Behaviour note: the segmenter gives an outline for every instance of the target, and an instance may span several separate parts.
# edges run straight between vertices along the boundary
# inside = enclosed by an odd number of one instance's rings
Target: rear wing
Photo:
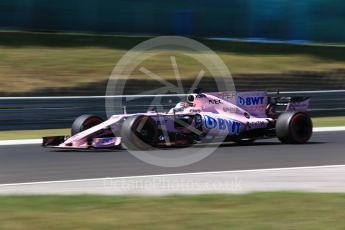
[[[308,97],[301,97],[303,96],[295,97],[281,97],[277,96],[279,97],[270,97],[270,104],[275,106],[284,108],[284,111],[306,111],[309,107],[310,102],[310,98]]]

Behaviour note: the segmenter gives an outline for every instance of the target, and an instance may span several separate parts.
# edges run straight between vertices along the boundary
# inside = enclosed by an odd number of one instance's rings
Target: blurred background
[[[164,34],[183,35],[202,37],[247,38],[258,38],[299,41],[304,40],[323,42],[345,42],[345,31],[344,27],[345,21],[345,3],[341,0],[302,0],[298,1],[278,0],[187,0],[169,0],[165,1],[149,0],[66,0],[53,1],[39,0],[1,0],[0,5],[0,16],[1,28],[8,29],[42,31],[57,31],[109,33],[156,35]]]
[[[113,68],[121,57],[129,50],[141,42],[156,36],[165,35],[188,36],[204,44],[216,52],[230,69],[237,90],[299,91],[338,90],[345,89],[345,2],[341,0],[302,0],[298,1],[278,0],[168,0],[164,1],[150,0],[63,0],[57,1],[35,0],[0,0],[0,97],[33,96],[85,96],[104,95],[107,82]],[[41,101],[28,99],[16,100],[2,99],[0,103],[2,129],[67,127],[75,117],[92,109],[104,115],[104,101],[87,99],[74,101],[56,100]],[[175,55],[177,63],[185,89],[189,89],[202,67],[199,63],[185,55],[176,54],[172,51],[159,53],[143,64],[147,69],[171,82],[176,83],[169,56]],[[345,116],[344,93],[338,92],[330,95],[318,94],[312,101],[313,114],[317,116]],[[160,87],[160,83],[149,79],[142,72],[135,70],[126,85],[125,94],[134,94],[147,90]],[[213,78],[207,71],[199,86],[207,91],[217,91]],[[48,125],[43,125],[42,120],[47,121]]]
[[[340,0],[303,0],[299,1],[277,0],[216,0],[188,1],[180,0],[168,1],[146,0],[64,0],[56,1],[34,0],[1,0],[0,5],[0,26],[2,30],[0,38],[0,79],[4,83],[0,87],[0,96],[55,95],[103,95],[107,79],[116,63],[124,53],[137,44],[154,36],[165,35],[173,35],[188,36],[198,40],[217,52],[229,68],[235,79],[236,87],[240,90],[262,89],[267,90],[309,90],[344,88],[345,34],[345,2]],[[158,54],[155,58],[146,64],[154,72],[167,79],[174,79],[168,54]],[[182,55],[177,61],[182,76],[186,82],[186,89],[189,85],[188,80],[193,81],[200,69],[196,63]],[[127,94],[133,94],[137,92],[135,79],[141,79],[143,74],[137,71],[133,75],[133,86],[129,86]],[[208,77],[201,84],[210,85]],[[148,82],[147,88],[156,83]]]

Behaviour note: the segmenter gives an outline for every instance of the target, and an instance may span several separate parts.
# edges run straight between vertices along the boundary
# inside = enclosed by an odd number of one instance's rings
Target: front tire
[[[291,111],[283,113],[279,116],[276,122],[276,134],[278,138],[282,143],[301,144],[305,143],[309,140],[312,135],[312,131],[313,127],[311,119],[309,115],[303,112],[298,112]]]
[[[139,115],[141,116],[133,116],[129,117],[123,122],[121,130],[121,139],[124,146],[131,150],[148,150],[157,144],[158,136],[158,131],[156,123],[151,117],[147,116]]]
[[[101,117],[95,115],[91,115],[85,114],[87,115],[82,115],[75,119],[72,125],[71,132],[71,134],[72,136],[77,134],[88,129],[101,123],[104,121]]]

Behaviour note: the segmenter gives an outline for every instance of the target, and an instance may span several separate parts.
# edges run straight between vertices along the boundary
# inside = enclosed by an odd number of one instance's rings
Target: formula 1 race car
[[[312,122],[306,111],[309,105],[309,98],[303,97],[269,97],[265,91],[253,91],[249,92],[233,92],[195,93],[187,95],[186,101],[177,103],[175,107],[164,113],[153,111],[137,114],[128,114],[114,115],[105,121],[100,117],[91,115],[83,115],[77,118],[72,125],[72,137],[61,136],[43,137],[43,146],[48,147],[80,149],[97,148],[116,148],[123,147],[136,150],[146,150],[154,147],[173,146],[187,146],[196,143],[225,142],[250,143],[258,139],[277,137],[283,143],[303,144],[307,142],[312,134]]]

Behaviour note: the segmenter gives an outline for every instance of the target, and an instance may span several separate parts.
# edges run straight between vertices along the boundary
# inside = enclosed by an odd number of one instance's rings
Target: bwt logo
[[[264,104],[264,97],[246,97],[248,98],[239,97],[239,100],[238,98],[239,105],[260,105]]]
[[[238,135],[240,132],[241,127],[241,123],[233,120],[224,119],[220,118],[215,119],[215,118],[205,115],[205,125],[207,129],[212,129],[217,128],[220,130],[227,130],[229,134],[234,134]]]

